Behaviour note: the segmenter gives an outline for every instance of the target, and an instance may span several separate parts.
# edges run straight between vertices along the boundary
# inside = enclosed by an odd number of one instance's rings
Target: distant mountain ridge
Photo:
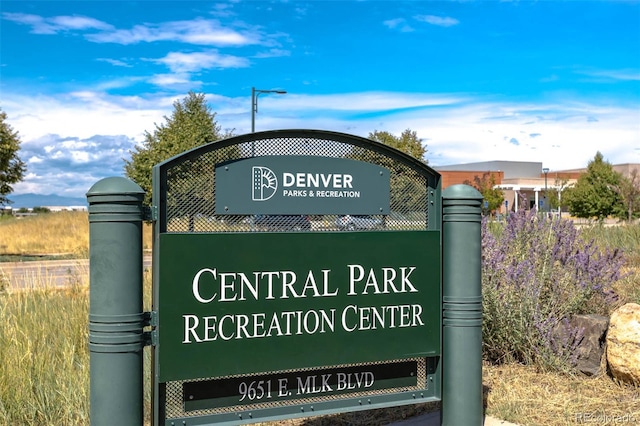
[[[61,196],[54,194],[45,195],[41,194],[28,193],[24,194],[10,195],[7,197],[12,203],[7,205],[14,209],[53,206],[87,206],[87,202],[86,198]]]

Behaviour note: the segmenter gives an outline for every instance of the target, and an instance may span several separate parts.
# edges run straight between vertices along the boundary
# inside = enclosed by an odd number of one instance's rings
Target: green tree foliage
[[[625,176],[621,176],[617,191],[621,198],[622,203],[619,210],[618,216],[627,220],[631,221],[640,214],[640,176],[637,169],[633,169],[628,177]]]
[[[597,152],[593,160],[588,163],[587,171],[581,175],[574,186],[566,191],[565,199],[570,213],[575,216],[581,218],[595,218],[600,221],[615,213],[620,208],[621,198],[617,191],[620,183],[621,175],[613,170],[612,165],[608,162],[604,160],[601,153]]]
[[[411,129],[407,129],[402,132],[400,136],[396,136],[388,132],[375,130],[368,135],[369,139],[382,143],[397,149],[427,164],[428,164],[428,160],[425,158],[427,151],[426,146],[422,144],[422,140],[417,135],[416,131],[412,131]]]
[[[157,126],[153,132],[145,132],[145,139],[142,144],[131,151],[131,160],[125,160],[125,174],[146,191],[145,204],[150,206],[152,193],[152,170],[153,166],[176,155],[193,148],[232,136],[234,131],[222,131],[215,119],[215,114],[206,103],[205,94],[190,92],[185,98],[173,103],[174,111],[170,117],[164,117],[166,122]]]
[[[0,109],[0,205],[8,204],[9,200],[5,197],[13,191],[12,184],[16,183],[21,181],[26,170],[26,164],[20,160],[18,153],[21,142],[17,131],[14,131],[10,125],[6,122],[7,116],[5,112]]]
[[[483,196],[484,200],[488,203],[488,207],[486,209],[483,207],[485,214],[492,212],[500,208],[504,201],[504,195],[503,191],[494,187],[496,184],[495,176],[491,172],[486,172],[481,176],[475,175],[473,182],[467,181],[463,182],[477,189]]]
[[[569,187],[568,183],[568,179],[563,179],[556,177],[554,185],[547,190],[547,197],[550,209],[557,209],[561,207],[566,207],[566,203],[563,197],[564,191]]]
[[[393,171],[391,175],[391,189],[390,201],[393,208],[405,211],[423,211],[426,207],[425,190],[419,184],[420,178],[416,173],[405,166],[401,165],[387,157],[381,156],[377,158],[370,153],[366,154],[366,150],[355,147],[351,158],[362,161],[372,161]],[[427,164],[425,156],[427,151],[426,146],[423,146],[422,141],[417,135],[416,131],[405,129],[400,136],[396,136],[386,131],[374,131],[368,134],[368,138],[399,150]]]

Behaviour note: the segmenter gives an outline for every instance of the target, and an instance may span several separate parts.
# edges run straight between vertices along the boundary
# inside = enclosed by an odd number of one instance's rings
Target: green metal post
[[[442,401],[442,426],[483,425],[482,358],[482,306],[481,283],[481,225],[482,195],[472,187],[465,185],[454,185],[443,190],[443,228],[442,232],[443,268],[443,324]]]
[[[91,425],[142,425],[144,420],[143,403],[143,373],[144,321],[142,289],[142,225],[143,216],[142,203],[144,192],[137,184],[125,178],[113,177],[98,181],[88,192],[90,239],[90,295],[89,318],[90,384],[90,411]]]

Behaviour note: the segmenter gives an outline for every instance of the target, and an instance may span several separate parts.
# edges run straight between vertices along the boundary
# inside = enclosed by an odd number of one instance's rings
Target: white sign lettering
[[[353,188],[353,178],[351,174],[315,173],[294,173],[284,172],[282,177],[283,187],[310,188],[330,188],[334,189]]]
[[[336,328],[351,332],[424,326],[422,304],[408,304],[373,306],[362,306],[351,304],[341,308],[300,310],[275,312],[263,312],[200,316],[192,314],[183,314],[183,344],[300,335],[309,335],[335,332]],[[291,270],[242,272],[223,271],[215,268],[201,268],[194,276],[191,287],[194,299],[203,304],[233,302],[262,299],[266,301],[279,299],[322,298],[339,296],[341,288],[330,283],[331,269],[310,270],[302,276]],[[416,266],[368,268],[358,264],[348,264],[346,268],[347,280],[343,290],[347,296],[415,293],[419,291],[411,280]]]

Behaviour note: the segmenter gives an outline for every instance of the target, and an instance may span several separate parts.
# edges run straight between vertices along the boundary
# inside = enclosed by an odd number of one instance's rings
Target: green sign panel
[[[216,199],[215,210],[217,214],[389,214],[390,173],[388,169],[374,164],[348,159],[312,156],[265,156],[232,161],[216,165]]]
[[[157,372],[160,382],[246,375],[298,369],[313,369],[352,364],[431,357],[440,355],[441,315],[441,276],[440,233],[436,231],[408,231],[399,233],[377,232],[203,234],[160,234],[160,246]],[[278,386],[288,395],[289,389],[283,383],[284,376],[262,379],[262,391],[277,392]],[[202,401],[226,397],[193,390],[193,400],[186,406],[199,407]],[[233,382],[235,397],[242,384]],[[326,385],[333,389],[337,384],[326,379]],[[366,369],[355,371],[363,380]],[[339,371],[335,370],[331,380],[337,380]],[[321,377],[327,371],[310,375]]]

